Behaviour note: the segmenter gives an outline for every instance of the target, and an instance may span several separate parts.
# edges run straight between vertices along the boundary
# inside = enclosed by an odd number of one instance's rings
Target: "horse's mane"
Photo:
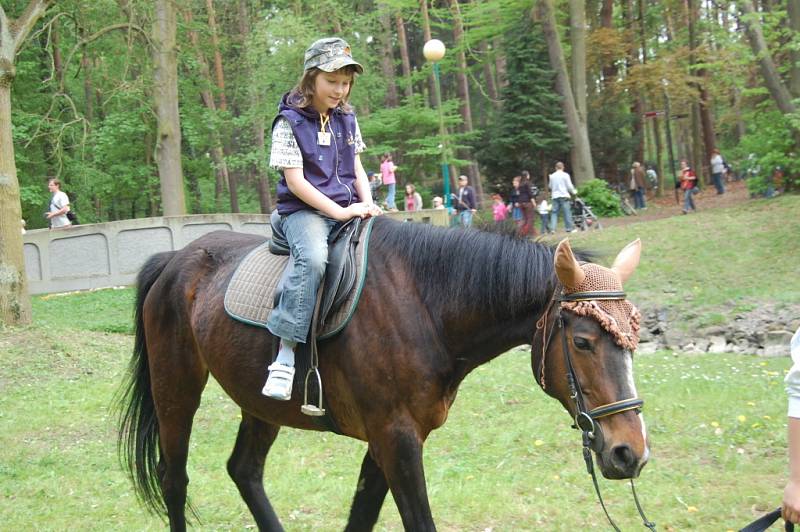
[[[550,247],[511,235],[474,230],[448,229],[427,224],[402,223],[379,217],[375,222],[370,244],[380,252],[394,254],[402,264],[396,264],[415,278],[419,292],[431,310],[438,310],[440,315],[447,310],[458,312],[477,310],[495,318],[515,315],[534,308],[542,308],[551,297],[557,283],[553,263],[554,250]]]

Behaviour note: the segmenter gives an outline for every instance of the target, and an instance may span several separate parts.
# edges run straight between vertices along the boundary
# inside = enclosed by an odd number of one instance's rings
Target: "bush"
[[[616,192],[609,187],[606,181],[599,179],[592,179],[578,186],[578,196],[586,202],[597,216],[608,217],[614,217],[623,215]]]

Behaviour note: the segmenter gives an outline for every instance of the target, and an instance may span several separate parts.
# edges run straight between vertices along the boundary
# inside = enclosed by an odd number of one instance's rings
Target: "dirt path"
[[[660,219],[682,215],[683,193],[679,190],[679,197],[680,203],[676,204],[673,189],[669,188],[661,198],[647,197],[647,208],[632,216],[625,216],[610,218],[601,218],[602,226],[607,227]],[[698,212],[706,210],[733,206],[748,200],[749,196],[744,180],[726,184],[726,192],[719,196],[712,185],[706,186],[699,194],[695,195],[694,199]]]

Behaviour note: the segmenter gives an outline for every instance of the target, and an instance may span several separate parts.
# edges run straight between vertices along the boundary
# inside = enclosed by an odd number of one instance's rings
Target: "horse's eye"
[[[573,337],[573,343],[577,349],[586,350],[591,350],[591,342],[586,339],[582,337]]]

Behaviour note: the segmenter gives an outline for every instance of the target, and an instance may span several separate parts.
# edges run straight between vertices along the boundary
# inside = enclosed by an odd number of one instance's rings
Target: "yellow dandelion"
[[[543,440],[539,439],[538,439],[534,441],[534,445],[536,446],[540,446],[544,445],[545,442]]]
[[[755,402],[750,401],[746,403],[748,404],[746,405],[751,406],[755,406]]]
[[[766,420],[770,420],[772,419],[771,416],[767,415],[763,415],[762,418]]]
[[[742,415],[738,415],[737,418],[738,421],[742,423],[746,421],[746,416]]]
[[[699,511],[697,507],[693,506],[687,506],[687,512],[691,513],[695,513]]]
[[[719,427],[719,423],[716,421],[712,421],[711,424],[711,426],[717,428],[715,427]]]

